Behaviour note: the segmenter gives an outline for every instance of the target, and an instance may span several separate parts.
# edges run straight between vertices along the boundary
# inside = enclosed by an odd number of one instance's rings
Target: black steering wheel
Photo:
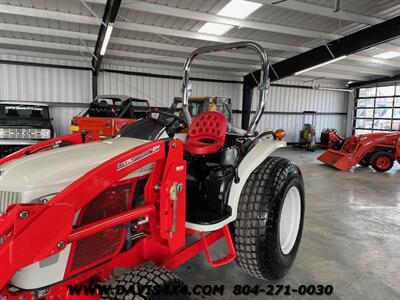
[[[185,120],[181,117],[169,112],[161,110],[157,111],[149,111],[148,114],[152,119],[151,113],[157,113],[160,115],[163,115],[169,117],[160,119],[160,116],[156,119],[155,119],[160,125],[165,126],[166,130],[169,135],[176,132],[179,129],[183,130],[183,129],[187,128],[187,124]],[[169,122],[167,122],[171,117],[173,120]]]

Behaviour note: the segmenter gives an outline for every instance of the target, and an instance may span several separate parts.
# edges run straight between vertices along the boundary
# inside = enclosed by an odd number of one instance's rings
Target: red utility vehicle
[[[114,137],[118,135],[123,126],[134,122],[138,119],[146,117],[149,110],[150,110],[150,106],[147,100],[133,98],[128,96],[114,95],[101,95],[96,97],[94,101],[90,103],[90,107],[81,114],[74,117],[71,121],[71,132],[75,133],[83,131],[90,132],[98,132],[103,137]]]
[[[118,137],[100,140],[99,133],[76,133],[30,146],[0,160],[0,210],[6,213],[0,216],[0,299],[8,299],[187,299],[188,295],[181,280],[171,272],[201,252],[212,267],[219,267],[235,260],[240,268],[257,278],[275,280],[284,276],[289,270],[295,259],[301,239],[304,214],[304,191],[302,175],[298,167],[287,159],[270,155],[277,149],[287,144],[276,138],[273,132],[256,133],[257,124],[263,112],[269,87],[268,73],[269,65],[266,50],[254,42],[240,42],[199,48],[187,59],[184,69],[182,96],[182,107],[180,113],[160,111],[156,120],[152,115],[125,126]],[[189,110],[190,80],[190,66],[196,56],[212,52],[246,48],[256,50],[262,61],[261,69],[258,106],[248,129],[243,131],[229,125],[222,112],[210,111],[202,112],[192,120]],[[211,246],[218,241],[226,242],[226,253],[211,254]],[[76,285],[92,295],[80,296],[72,295],[70,285]],[[117,268],[125,268],[125,274],[117,275]]]
[[[364,167],[371,166],[378,172],[384,172],[390,170],[396,160],[400,161],[400,132],[385,133],[380,132],[371,133],[351,136],[345,140],[340,150],[335,150],[329,149],[317,158],[326,164],[334,167],[342,171],[347,170],[358,164]]]

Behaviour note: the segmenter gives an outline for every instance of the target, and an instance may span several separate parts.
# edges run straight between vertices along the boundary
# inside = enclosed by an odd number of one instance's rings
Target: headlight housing
[[[41,132],[41,138],[44,139],[49,139],[51,135],[51,130],[49,129],[42,129]]]

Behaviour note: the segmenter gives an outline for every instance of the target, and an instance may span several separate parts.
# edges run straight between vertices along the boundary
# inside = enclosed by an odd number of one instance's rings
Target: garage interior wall
[[[272,86],[269,93],[267,103],[262,117],[258,126],[258,130],[270,129],[275,130],[279,128],[284,128],[287,134],[285,140],[289,142],[297,142],[299,139],[299,131],[303,127],[303,123],[312,123],[312,114],[307,114],[303,115],[302,111],[316,111],[315,120],[315,127],[317,135],[317,141],[319,141],[320,133],[324,128],[336,128],[341,134],[345,135],[346,131],[347,114],[348,106],[348,92],[294,87],[292,86],[301,86],[312,87],[312,82],[305,83],[298,80],[282,80],[275,83],[292,87]],[[318,83],[320,88],[337,88],[341,86],[338,81],[322,81]],[[259,91],[255,90],[253,97],[252,111],[256,109],[256,104]]]
[[[129,75],[111,72],[100,72],[98,84],[98,94],[123,94],[131,96],[150,100],[151,105],[162,107],[169,107],[174,97],[179,97],[181,94],[182,80],[178,79],[172,79]],[[192,96],[223,96],[232,99],[233,109],[240,109],[241,105],[240,101],[242,89],[241,85],[242,77],[238,76],[232,77],[228,76],[204,74],[205,73],[192,72],[191,77],[198,78],[215,79],[215,82],[197,81],[192,81]],[[139,66],[135,67],[127,66],[122,67],[116,66],[104,65],[104,69],[120,70],[126,72],[135,72],[173,76],[178,76],[180,79],[183,73],[178,70],[169,70]],[[225,83],[217,80],[231,81],[235,81],[239,83]]]
[[[53,121],[57,136],[69,133],[70,119],[85,108],[84,104],[90,102],[92,97],[91,79],[91,70],[80,70],[10,64],[0,63],[0,100],[45,102],[50,104]],[[270,91],[265,112],[261,119],[258,130],[284,128],[287,132],[287,142],[294,142],[298,140],[299,130],[302,125],[301,112],[305,110],[314,110],[322,114],[318,114],[316,120],[316,128],[319,138],[319,132],[324,128],[336,128],[341,132],[345,132],[348,95],[344,92],[273,86]],[[181,81],[177,79],[172,79],[129,75],[112,72],[100,72],[98,82],[98,94],[123,94],[135,97],[149,99],[152,106],[169,107],[173,98],[180,95]],[[233,109],[241,110],[242,84],[239,83],[192,81],[192,95],[215,96],[224,96],[232,99]],[[181,76],[181,72],[177,70],[165,69],[142,66],[114,66],[105,64],[103,68],[108,69],[176,76]],[[22,56],[0,55],[0,59],[4,61],[22,61],[82,67],[83,63],[50,59],[30,58]],[[239,76],[227,76],[194,72],[192,77],[221,80],[238,81],[243,79]],[[298,85],[312,86],[312,83],[295,80],[284,80],[276,83],[293,86]],[[321,81],[319,86],[336,87],[342,84],[337,81]],[[239,113],[234,113],[234,121],[236,126],[240,126],[241,117]],[[257,102],[256,94],[253,103]],[[310,121],[307,116],[306,122]]]
[[[91,100],[92,88],[91,90],[92,82],[91,71],[37,66],[20,65],[9,63],[0,63],[0,101],[25,101],[44,102],[49,104],[50,108],[50,112],[53,119],[52,123],[55,129],[57,135],[63,135],[69,133],[69,127],[71,118],[84,109],[83,103],[87,103]],[[36,58],[28,58],[24,56],[0,55],[0,59],[6,61],[32,62],[43,64],[52,64],[76,67],[81,67],[82,63],[70,61]]]
[[[317,111],[316,122],[317,138],[319,138],[319,132],[324,128],[335,128],[341,133],[345,134],[348,105],[348,93],[339,91],[317,90],[291,87],[287,86],[302,86],[311,87],[313,83],[297,80],[281,80],[276,84],[287,85],[286,87],[272,86],[269,93],[266,107],[257,130],[284,128],[287,133],[286,141],[295,143],[299,138],[299,131],[302,126],[302,112],[309,110]],[[107,72],[102,72],[99,76],[99,94],[126,94],[131,96],[148,98],[154,106],[169,107],[174,97],[181,95],[181,81],[177,79],[170,79],[143,77]],[[233,110],[242,110],[242,84],[236,83],[208,82],[192,81],[192,96],[221,96],[231,98]],[[115,69],[130,72],[141,72],[176,76],[180,76],[182,72],[141,67],[117,67],[107,66]],[[227,80],[241,81],[242,77],[232,77],[209,75],[193,72],[193,77],[208,78]],[[343,87],[343,82],[330,80],[328,81],[318,81],[320,87]],[[233,114],[235,126],[241,127],[241,116],[238,112]],[[256,109],[258,91],[254,91],[252,111]],[[311,122],[310,116],[307,115],[305,122]]]

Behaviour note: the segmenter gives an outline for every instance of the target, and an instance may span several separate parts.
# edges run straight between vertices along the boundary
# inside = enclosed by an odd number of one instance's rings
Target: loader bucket
[[[351,162],[351,153],[341,152],[329,149],[319,156],[318,159],[319,160],[324,163],[331,166],[343,171],[348,170],[352,167]]]

